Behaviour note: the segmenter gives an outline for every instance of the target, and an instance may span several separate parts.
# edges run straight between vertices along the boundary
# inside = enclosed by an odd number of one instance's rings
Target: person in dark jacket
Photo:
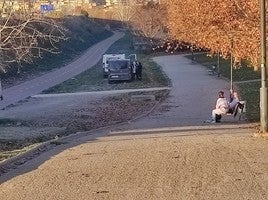
[[[136,75],[138,80],[142,80],[142,65],[139,61],[136,68]]]

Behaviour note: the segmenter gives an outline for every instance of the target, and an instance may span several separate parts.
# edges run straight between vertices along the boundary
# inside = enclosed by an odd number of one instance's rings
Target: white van
[[[103,67],[103,74],[104,78],[108,76],[108,71],[109,73],[108,66],[108,61],[111,60],[118,60],[125,59],[125,54],[104,54],[103,57],[103,63],[102,61]]]

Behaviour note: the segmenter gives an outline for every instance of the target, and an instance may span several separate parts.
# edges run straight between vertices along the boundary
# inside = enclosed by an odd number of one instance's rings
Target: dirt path
[[[63,139],[58,146],[42,154],[36,159],[30,161],[0,178],[0,199],[10,200],[23,199],[45,200],[100,199],[122,200],[129,199],[197,199],[224,199],[253,199],[263,200],[268,199],[268,139],[251,137],[256,130],[253,125],[232,123],[226,118],[224,123],[214,125],[200,124],[200,120],[209,115],[211,107],[210,103],[214,106],[215,94],[219,89],[228,90],[228,83],[215,77],[208,76],[201,66],[191,64],[181,56],[155,58],[157,62],[161,64],[172,80],[173,86],[169,100],[162,105],[148,117],[137,120],[130,123],[91,132],[86,132]]]

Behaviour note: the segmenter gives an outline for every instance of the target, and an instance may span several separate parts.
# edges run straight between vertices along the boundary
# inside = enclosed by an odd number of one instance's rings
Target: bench
[[[216,70],[216,66],[214,65],[210,68],[212,69],[208,69],[207,71],[209,75],[216,75],[217,74]]]
[[[151,101],[155,101],[156,99],[155,95],[132,95],[131,98],[131,102],[140,102]]]
[[[235,106],[234,110],[230,110],[225,114],[231,116],[232,114],[233,118],[237,118],[235,117],[238,116],[238,120],[240,121],[243,114],[246,113],[246,101],[239,101],[239,103]],[[219,122],[222,116],[220,115],[216,115],[216,122]]]

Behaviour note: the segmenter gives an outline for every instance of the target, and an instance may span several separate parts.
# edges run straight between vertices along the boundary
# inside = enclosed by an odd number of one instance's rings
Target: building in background
[[[149,2],[153,1],[153,2],[157,1],[158,2],[160,0],[0,0],[1,13],[2,17],[6,16],[11,10],[16,11],[21,9],[22,8],[27,9],[28,11],[48,13],[53,11],[66,13],[72,15],[76,13],[79,13],[79,10],[86,9],[90,9],[99,6],[106,8],[111,8],[115,7],[119,5],[127,6],[134,3],[139,5],[143,4],[147,4]]]

